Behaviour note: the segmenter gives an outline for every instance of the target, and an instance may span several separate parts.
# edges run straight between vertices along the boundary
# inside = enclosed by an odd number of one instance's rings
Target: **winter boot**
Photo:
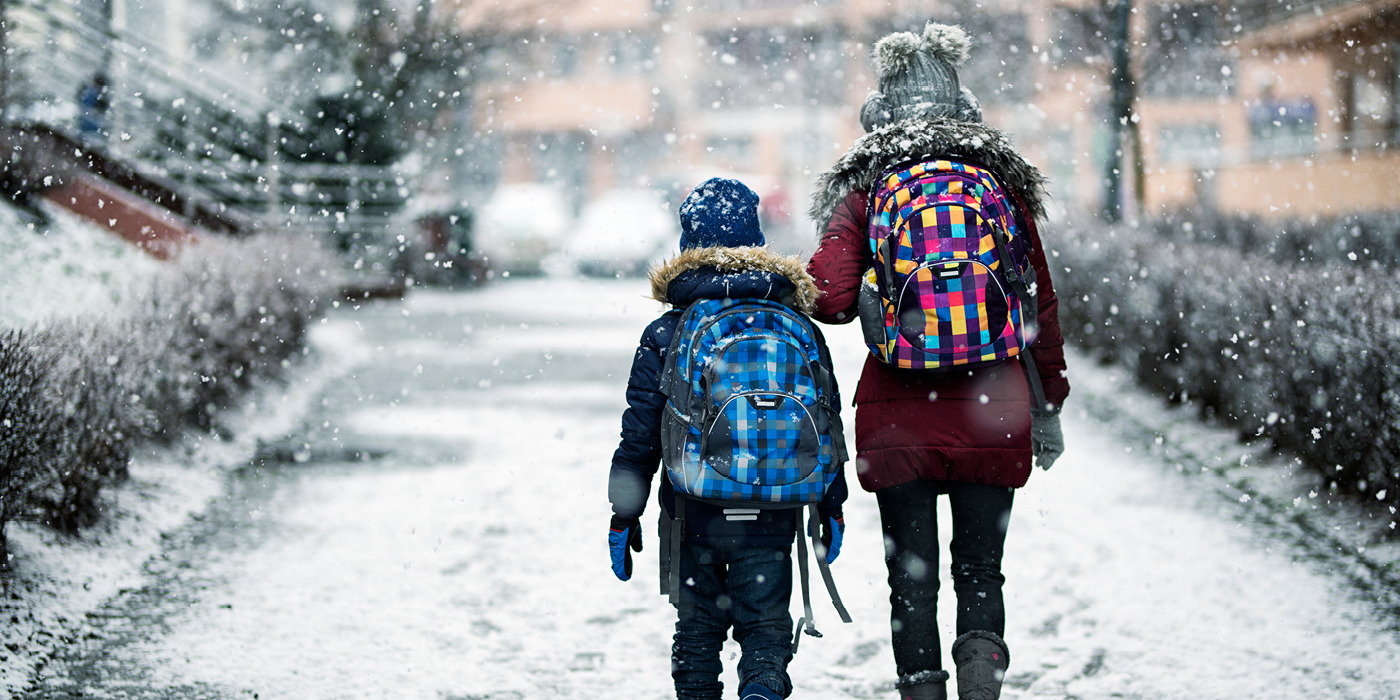
[[[958,700],[998,700],[1004,677],[1009,664],[1009,652],[1003,640],[997,635],[988,631],[973,631],[960,636],[954,643],[951,650],[952,656],[957,672]]]
[[[913,674],[903,679],[897,684],[900,694],[900,700],[947,700],[946,682],[950,676],[947,671],[941,670],[925,671]]]
[[[765,685],[756,682],[747,684],[740,692],[740,700],[783,700],[779,694]]]

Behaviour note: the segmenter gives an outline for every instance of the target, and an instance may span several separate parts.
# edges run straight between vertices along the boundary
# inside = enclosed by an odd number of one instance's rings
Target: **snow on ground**
[[[364,360],[314,404],[307,462],[243,473],[203,525],[180,534],[150,568],[147,585],[106,605],[82,659],[52,670],[49,698],[75,689],[145,688],[128,697],[169,697],[175,689],[198,689],[203,697],[322,698],[478,698],[671,696],[668,656],[674,613],[657,591],[654,502],[643,521],[648,539],[630,583],[612,578],[605,545],[607,464],[616,442],[627,367],[640,330],[659,309],[637,281],[517,280],[462,294],[416,292],[407,303],[337,312],[329,326],[338,347],[357,346]],[[1064,418],[1069,451],[1049,473],[1037,473],[1017,497],[1006,561],[1011,669],[1005,698],[1392,698],[1400,682],[1400,643],[1394,623],[1348,581],[1345,562],[1322,557],[1248,514],[1249,505],[1223,496],[1213,472],[1183,474],[1142,425],[1100,408],[1154,401],[1103,378],[1105,370],[1075,356],[1071,371],[1077,387]],[[818,586],[813,592],[822,639],[805,639],[791,669],[800,697],[891,698],[894,693],[878,515],[873,497],[857,489],[847,507],[848,536],[834,574],[855,623],[841,625]],[[864,352],[850,327],[828,332],[849,392]],[[382,446],[387,456],[366,463],[313,457]],[[731,691],[737,645],[724,650]],[[134,674],[121,686],[95,684],[110,675]],[[1193,433],[1204,446],[1221,436],[1217,431]],[[947,629],[952,621],[949,595],[940,620]]]

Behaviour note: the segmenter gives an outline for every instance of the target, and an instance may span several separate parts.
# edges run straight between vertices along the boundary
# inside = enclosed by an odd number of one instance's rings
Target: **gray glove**
[[[1035,463],[1047,471],[1064,451],[1064,443],[1059,413],[1032,409],[1031,414],[1031,430],[1032,452]]]

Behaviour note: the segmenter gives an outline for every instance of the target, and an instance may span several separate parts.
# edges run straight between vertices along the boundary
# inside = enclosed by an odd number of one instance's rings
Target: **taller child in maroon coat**
[[[935,615],[938,587],[937,495],[948,495],[952,516],[951,567],[957,602],[956,638],[950,652],[958,674],[958,697],[967,700],[996,700],[1009,658],[1004,635],[1001,558],[1014,490],[1027,482],[1034,461],[1047,469],[1063,450],[1058,413],[1069,392],[1055,294],[1035,220],[1043,218],[1043,176],[1015,152],[1005,135],[984,125],[974,96],[959,85],[955,67],[966,59],[970,43],[962,29],[930,23],[920,35],[901,31],[877,42],[874,57],[878,88],[862,108],[861,121],[867,132],[819,181],[810,212],[816,221],[825,223],[823,238],[807,268],[823,293],[813,317],[828,323],[847,323],[857,317],[860,277],[874,262],[868,239],[867,194],[873,182],[889,166],[941,156],[968,160],[991,170],[1014,199],[1030,245],[1037,281],[1038,331],[1029,349],[1048,404],[1034,407],[1021,360],[935,373],[900,370],[868,356],[855,396],[857,468],[861,486],[877,495],[887,547],[886,558],[892,605],[892,640],[901,699],[946,698],[946,679]]]

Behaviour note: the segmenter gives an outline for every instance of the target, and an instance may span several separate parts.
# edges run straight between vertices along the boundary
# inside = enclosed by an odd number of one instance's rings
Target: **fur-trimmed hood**
[[[693,301],[692,294],[672,288],[674,282],[707,273],[706,283],[713,281],[720,290],[731,292],[736,296],[756,296],[778,300],[805,314],[812,314],[821,293],[799,257],[778,255],[764,247],[705,247],[682,251],[679,255],[653,268],[649,275],[653,297],[664,303],[683,305]],[[790,292],[785,289],[775,289],[774,278],[779,278],[792,288]],[[775,295],[764,294],[765,289]]]
[[[838,160],[831,170],[819,175],[808,214],[823,228],[839,204],[851,191],[868,189],[886,168],[918,158],[938,156],[967,158],[991,169],[1006,187],[1014,189],[1020,196],[1034,218],[1043,220],[1045,216],[1045,177],[1019,155],[1003,133],[984,124],[944,118],[912,118],[878,128],[864,135]]]

